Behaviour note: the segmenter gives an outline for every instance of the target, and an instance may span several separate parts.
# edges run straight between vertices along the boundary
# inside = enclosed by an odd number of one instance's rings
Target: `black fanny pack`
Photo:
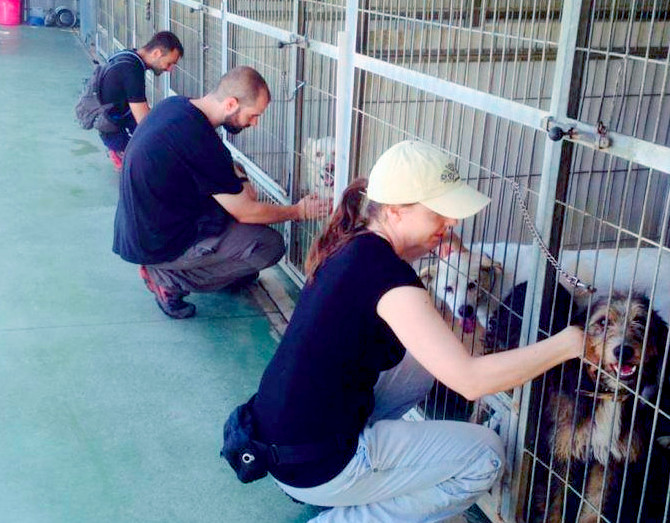
[[[253,419],[250,406],[254,400],[255,394],[248,402],[238,406],[230,415],[224,425],[223,432],[223,446],[219,455],[226,459],[235,472],[239,480],[245,484],[263,478],[268,474],[268,464],[280,465],[301,464],[320,460],[346,446],[346,438],[339,436],[315,444],[283,445],[267,444],[257,440],[253,426]]]

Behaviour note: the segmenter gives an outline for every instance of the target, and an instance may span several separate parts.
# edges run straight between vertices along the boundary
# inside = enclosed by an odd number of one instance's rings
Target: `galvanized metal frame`
[[[416,71],[408,72],[407,68],[355,52],[353,59],[354,67],[423,91],[508,120],[520,123],[536,130],[547,131],[547,119],[551,117],[558,124],[566,128],[573,127],[582,134],[595,134],[594,126],[569,118],[565,114],[560,117],[551,111],[546,111],[492,94]],[[607,150],[610,155],[664,172],[670,172],[670,148],[633,137],[610,131],[608,135],[611,142]],[[283,29],[235,14],[226,12],[225,22],[284,41],[299,41],[302,37],[294,32]],[[323,42],[309,41],[308,46],[311,51],[337,60],[340,53],[337,47]],[[204,5],[194,0],[169,0],[201,11],[208,16],[223,17],[220,11]],[[356,28],[357,10],[357,3],[347,0],[346,22],[348,28]],[[348,29],[346,33],[352,38],[356,35]],[[568,4],[563,9],[571,9]]]

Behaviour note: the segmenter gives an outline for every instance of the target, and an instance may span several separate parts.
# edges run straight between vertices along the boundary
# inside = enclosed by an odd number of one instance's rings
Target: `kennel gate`
[[[488,211],[458,227],[465,244],[472,249],[495,246],[495,255],[518,281],[528,281],[521,340],[533,341],[541,333],[541,316],[552,316],[556,276],[535,247],[523,258],[505,246],[533,242],[513,194],[516,183],[536,229],[560,262],[563,252],[610,248],[656,249],[658,262],[650,270],[656,271],[650,297],[660,296],[670,275],[660,274],[661,260],[668,252],[670,149],[668,87],[670,27],[668,2],[657,1],[448,0],[438,1],[395,0],[327,1],[193,0],[101,1],[98,10],[97,47],[103,57],[123,47],[142,45],[155,30],[170,29],[180,37],[187,53],[171,75],[155,79],[149,75],[153,103],[172,93],[196,97],[214,87],[222,71],[236,65],[252,65],[267,78],[274,100],[257,128],[223,138],[245,165],[262,198],[280,203],[294,203],[314,175],[306,145],[310,139],[333,137],[337,144],[334,189],[315,187],[320,193],[337,195],[353,176],[365,176],[382,151],[400,139],[415,138],[437,144],[450,154],[463,177],[494,199]],[[509,470],[501,486],[480,504],[491,519],[509,521],[525,519],[524,507],[535,468],[540,466],[532,441],[537,383],[487,399],[480,405],[508,445]],[[298,283],[302,283],[305,252],[322,223],[280,225],[289,249],[283,266]],[[454,395],[438,389],[422,406],[423,415],[469,417],[471,408]],[[435,297],[456,329],[446,296]],[[474,351],[479,350],[477,337],[464,333],[462,339]],[[468,269],[458,263],[445,270],[464,272]],[[668,415],[655,405],[659,420]]]

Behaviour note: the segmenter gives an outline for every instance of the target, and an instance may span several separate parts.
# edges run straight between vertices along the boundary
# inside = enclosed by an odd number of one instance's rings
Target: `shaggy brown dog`
[[[660,386],[661,369],[668,331],[666,323],[650,308],[648,299],[640,295],[615,294],[612,298],[599,300],[592,307],[588,322],[583,325],[586,335],[585,361],[575,360],[566,363],[555,387],[549,387],[541,422],[538,455],[542,464],[536,468],[533,521],[561,522],[635,521],[662,522],[668,485],[668,467],[667,450],[656,441],[667,434],[667,418],[660,412],[655,420],[655,404],[667,413],[666,388]],[[651,450],[651,466],[647,465]]]

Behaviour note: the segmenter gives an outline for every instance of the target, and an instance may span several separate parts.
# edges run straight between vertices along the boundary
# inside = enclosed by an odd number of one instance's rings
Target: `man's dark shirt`
[[[120,182],[119,200],[115,219],[113,251],[129,262],[141,264],[155,264],[175,260],[199,239],[220,234],[233,218],[212,198],[214,194],[239,194],[242,190],[242,184],[235,174],[231,155],[205,115],[183,96],[172,96],[156,105],[135,131],[126,150]]]
[[[135,50],[127,50],[111,56],[101,83],[100,94],[101,103],[115,103],[108,113],[113,117],[121,117],[129,113],[129,103],[139,103],[146,102],[145,85],[145,72],[146,68],[144,63]]]

